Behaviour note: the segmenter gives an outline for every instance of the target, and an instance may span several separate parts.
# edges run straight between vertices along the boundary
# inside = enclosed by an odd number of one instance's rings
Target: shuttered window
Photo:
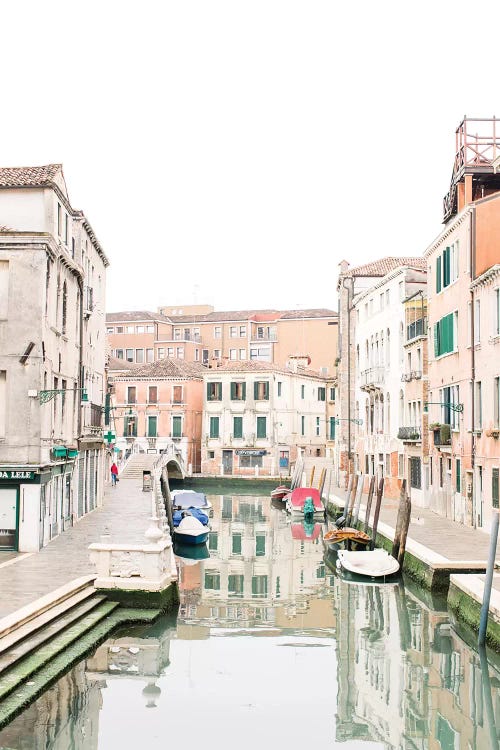
[[[450,271],[450,248],[446,247],[443,253],[443,262],[442,260],[443,268],[443,288],[449,286],[451,278]]]
[[[254,381],[254,400],[269,400],[269,381]]]
[[[230,382],[230,396],[231,400],[246,400],[246,382]]]
[[[450,313],[435,324],[434,329],[434,353],[436,357],[449,353],[454,352],[454,313]]]
[[[335,440],[336,421],[336,417],[330,417],[329,420],[329,439],[331,440]]]
[[[436,291],[438,294],[441,290],[442,284],[442,261],[441,256],[438,256],[437,260],[436,261]]]
[[[219,417],[210,417],[210,438],[218,438],[219,436]]]
[[[266,417],[257,417],[257,438],[266,438],[267,436],[267,432]]]
[[[207,401],[218,401],[222,400],[222,382],[208,382],[207,385]]]
[[[238,416],[233,418],[233,437],[236,438],[242,438],[243,436],[243,418],[240,416]]]
[[[265,556],[266,540],[266,536],[263,534],[257,534],[256,537],[256,556]]]
[[[148,414],[148,437],[156,437],[157,435],[157,416],[149,416]]]
[[[240,533],[237,533],[232,535],[232,554],[239,555],[241,555],[242,549],[242,537]]]
[[[182,416],[172,416],[172,437],[178,438],[182,436]]]
[[[492,508],[499,508],[499,468],[492,468]]]

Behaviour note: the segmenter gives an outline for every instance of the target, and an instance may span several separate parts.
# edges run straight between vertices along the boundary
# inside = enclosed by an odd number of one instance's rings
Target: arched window
[[[402,365],[404,361],[404,350],[403,346],[404,342],[404,331],[403,324],[404,323],[400,322],[399,335],[399,343],[400,361]]]
[[[386,363],[388,367],[390,364],[390,330],[391,329],[387,328],[386,335]]]
[[[382,434],[383,432],[384,434],[384,397],[382,393],[380,396],[380,402],[379,423],[379,428]]]
[[[383,365],[385,364],[385,360],[384,341],[384,333],[385,332],[381,331],[380,344],[380,364]]]
[[[62,300],[62,333],[66,333],[67,327],[67,284],[65,280],[63,285]]]
[[[386,398],[386,418],[387,432],[390,434],[391,427],[390,422],[390,395],[391,394],[387,393]]]
[[[404,395],[402,390],[400,390],[399,399],[399,424],[400,426],[404,426]]]

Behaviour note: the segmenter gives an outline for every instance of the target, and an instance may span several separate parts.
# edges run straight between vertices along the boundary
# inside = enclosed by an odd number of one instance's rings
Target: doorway
[[[228,474],[232,474],[233,470],[233,450],[223,450],[223,473],[224,475]]]
[[[18,546],[18,487],[2,487],[0,490],[0,549],[7,550],[17,550]]]

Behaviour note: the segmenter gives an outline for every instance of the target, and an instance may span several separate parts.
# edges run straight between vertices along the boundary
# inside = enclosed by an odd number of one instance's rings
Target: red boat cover
[[[290,496],[290,502],[293,507],[302,509],[304,505],[306,498],[311,497],[316,511],[323,511],[324,507],[321,501],[318,489],[314,488],[305,488],[301,487],[293,490]]]
[[[313,530],[311,534],[306,533],[306,529],[303,523],[292,523],[291,526],[292,538],[300,540],[314,540],[318,538],[320,534],[321,527],[321,523],[315,523]]]

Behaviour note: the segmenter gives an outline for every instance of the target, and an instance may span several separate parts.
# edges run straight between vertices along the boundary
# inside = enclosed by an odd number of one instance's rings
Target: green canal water
[[[286,513],[267,498],[240,493],[239,489],[232,494],[212,495],[213,510],[209,543],[194,560],[181,549],[178,559],[180,599],[179,610],[149,625],[119,631],[61,678],[0,733],[0,748],[15,750],[158,750],[165,748],[207,748],[248,750],[279,747],[294,750],[325,748],[404,750],[497,750],[500,727],[500,666],[496,658],[476,652],[467,634],[453,628],[445,605],[406,582],[379,584],[346,582],[337,576],[332,552],[325,557],[322,536],[325,526],[292,523]]]

